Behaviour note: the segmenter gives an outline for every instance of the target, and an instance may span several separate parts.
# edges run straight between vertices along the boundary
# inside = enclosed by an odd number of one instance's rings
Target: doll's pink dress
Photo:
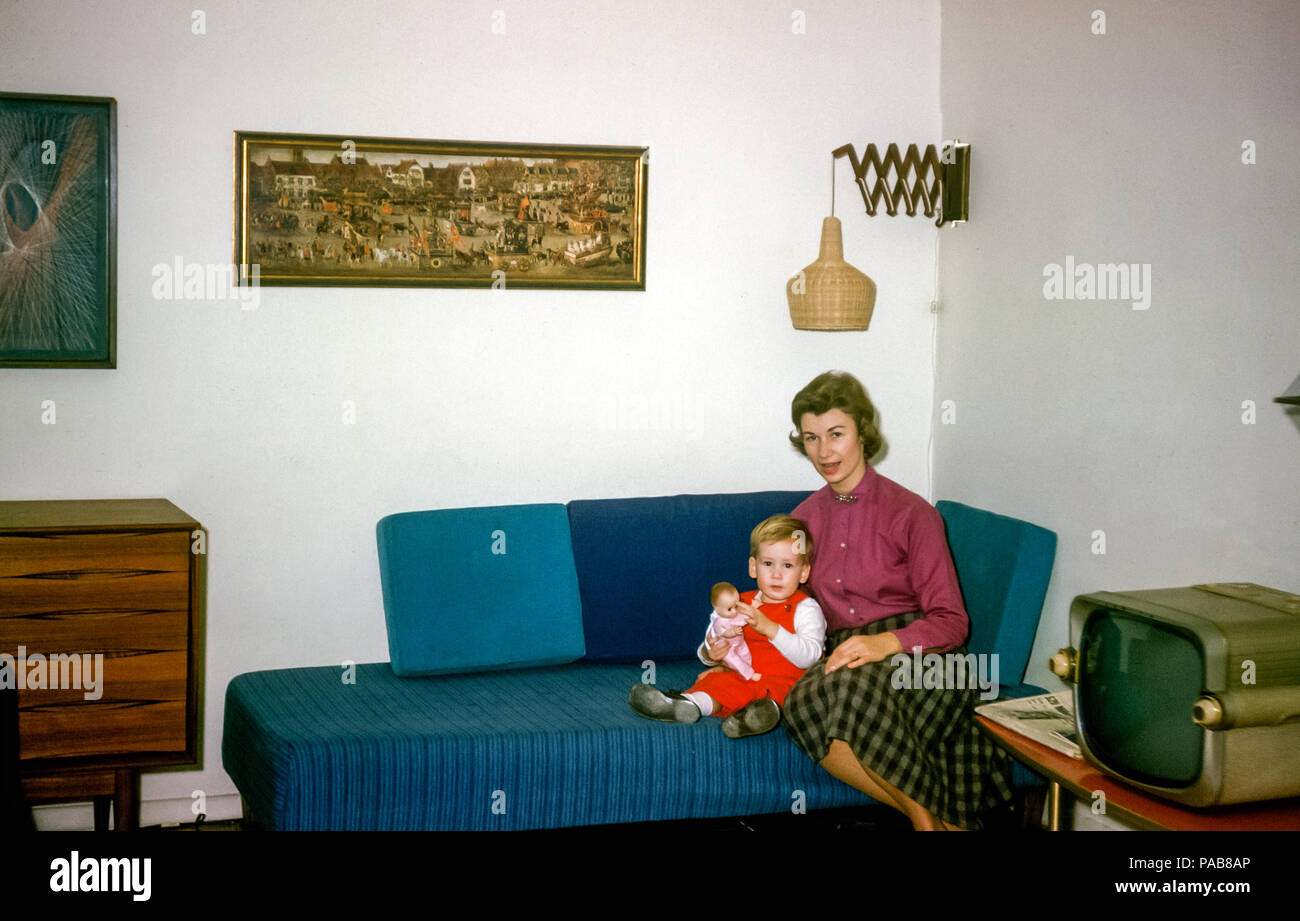
[[[735,627],[744,627],[748,623],[744,615],[727,618],[714,611],[711,616],[709,632],[715,641],[723,641],[729,644],[729,649],[721,661],[747,680],[752,678],[755,673],[752,663],[752,654],[742,634],[729,637],[721,635],[726,631]]]

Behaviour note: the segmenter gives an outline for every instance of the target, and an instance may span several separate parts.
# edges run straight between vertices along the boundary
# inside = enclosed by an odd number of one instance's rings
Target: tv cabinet
[[[94,801],[96,829],[106,827],[109,800],[113,802],[117,830],[137,829],[139,772],[166,766],[198,766],[202,645],[202,607],[206,536],[198,522],[165,499],[0,501],[0,656],[0,681],[13,682],[18,690],[20,772],[28,802]]]

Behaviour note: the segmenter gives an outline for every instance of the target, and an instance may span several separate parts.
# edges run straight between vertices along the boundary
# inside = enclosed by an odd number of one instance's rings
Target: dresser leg
[[[135,831],[139,829],[138,803],[139,778],[138,771],[129,768],[115,771],[115,793],[114,797],[115,829],[119,831]]]
[[[109,822],[109,808],[113,798],[106,796],[95,796],[93,799],[94,831],[98,832],[107,831]]]

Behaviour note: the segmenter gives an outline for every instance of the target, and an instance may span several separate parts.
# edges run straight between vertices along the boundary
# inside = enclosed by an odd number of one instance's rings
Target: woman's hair
[[[835,409],[841,410],[853,420],[864,445],[864,458],[869,459],[877,454],[883,446],[883,440],[876,425],[876,412],[862,384],[851,374],[838,371],[828,371],[816,377],[797,393],[792,403],[791,413],[795,431],[788,437],[795,449],[806,456],[800,424],[803,416],[809,413],[818,416]]]
[[[777,541],[792,540],[795,545],[794,549],[796,554],[802,557],[802,561],[806,564],[811,562],[813,551],[813,539],[807,525],[801,520],[788,515],[774,515],[759,523],[751,532],[750,557],[758,558],[762,544]]]

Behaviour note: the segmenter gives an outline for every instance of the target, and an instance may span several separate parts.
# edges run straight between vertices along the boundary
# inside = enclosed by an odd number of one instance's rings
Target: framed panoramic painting
[[[0,93],[0,367],[115,368],[116,100],[109,98]]]
[[[646,187],[647,148],[562,146],[235,132],[235,261],[242,283],[286,285],[584,288],[645,290]]]

